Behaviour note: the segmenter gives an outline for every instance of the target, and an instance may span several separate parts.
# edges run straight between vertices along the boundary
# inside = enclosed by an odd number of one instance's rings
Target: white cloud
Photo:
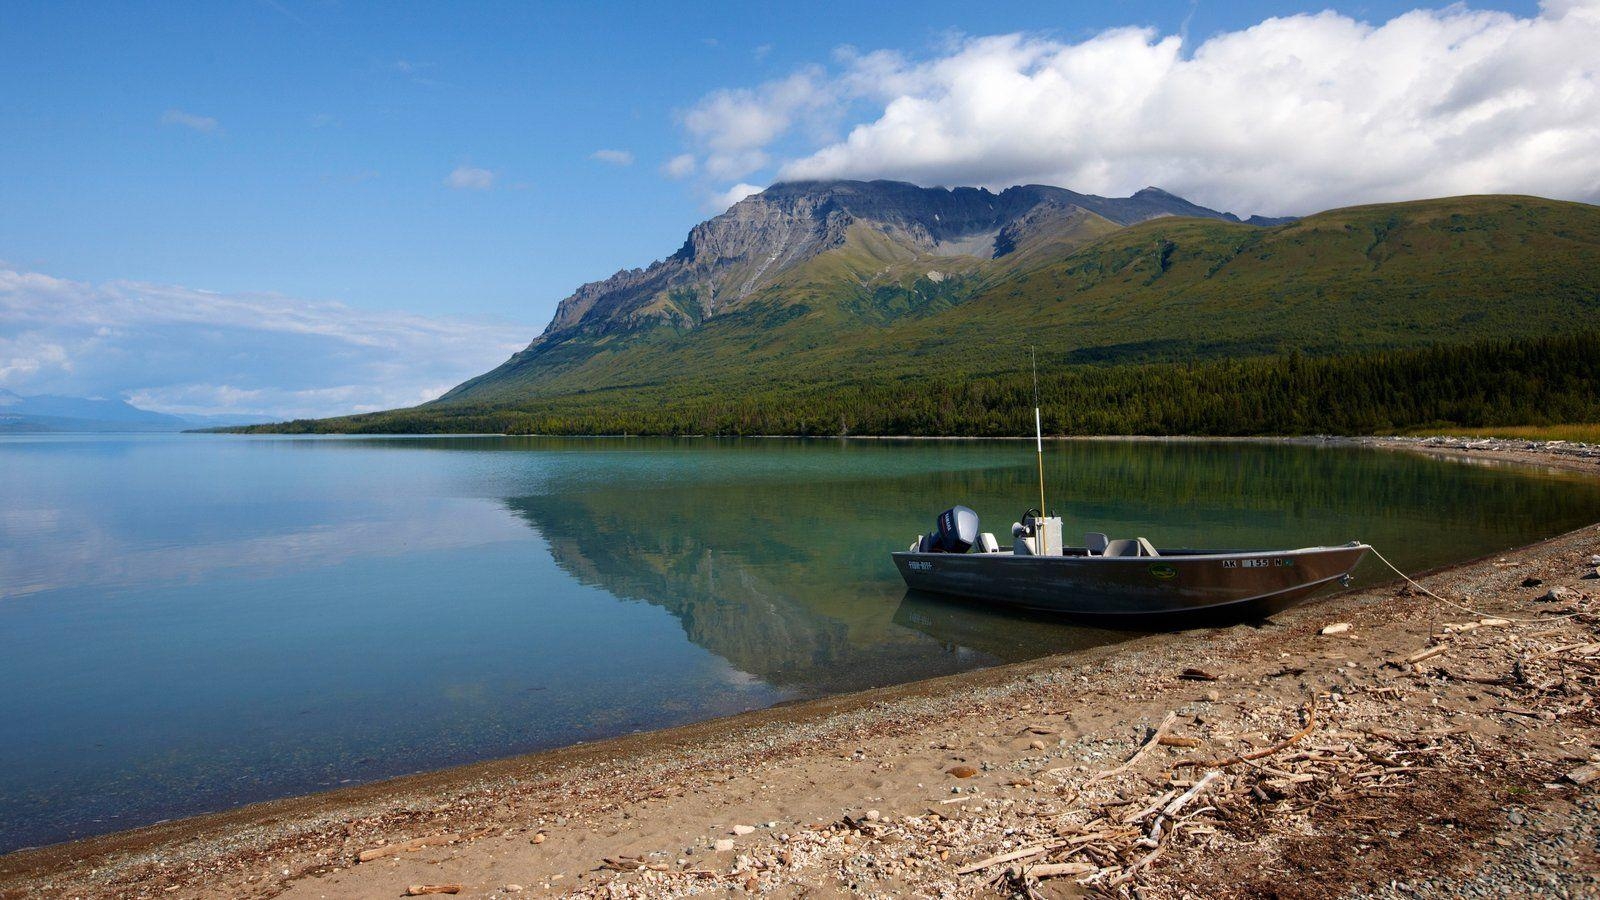
[[[182,126],[201,133],[215,133],[219,127],[219,123],[216,118],[189,113],[178,109],[167,109],[160,118],[161,124]]]
[[[746,183],[738,183],[726,191],[716,194],[707,201],[707,212],[720,213],[747,197],[760,192],[764,189],[760,186]]]
[[[822,68],[813,66],[752,89],[743,88],[718,90],[705,96],[682,116],[683,125],[697,144],[704,150],[704,168],[713,178],[724,179],[738,178],[765,166],[771,161],[766,149],[771,143],[797,127],[818,131],[833,118],[837,86],[827,80]]]
[[[635,160],[632,152],[626,150],[610,149],[600,149],[591,154],[589,158],[602,162],[619,166],[631,166]]]
[[[457,167],[445,178],[443,183],[450,188],[461,190],[487,190],[492,187],[496,178],[496,173],[487,169],[463,165]]]
[[[925,184],[974,184],[998,187],[1035,180],[1102,194],[1123,194],[1153,183],[1208,205],[1249,213],[1303,213],[1351,203],[1482,192],[1520,192],[1591,201],[1600,197],[1600,0],[1549,0],[1531,17],[1454,6],[1409,12],[1374,26],[1333,12],[1269,19],[1246,29],[1214,35],[1186,54],[1183,38],[1144,28],[1113,29],[1075,43],[1022,34],[963,39],[931,58],[915,59],[888,50],[862,54],[845,47],[827,76],[812,68],[776,83],[710,93],[684,117],[684,127],[707,155],[711,175],[728,181],[770,166],[779,179],[837,177],[902,179]],[[806,135],[809,104],[823,98],[856,112],[845,136],[817,140]],[[771,158],[782,146],[792,150],[775,166]]]
[[[97,285],[0,267],[0,386],[22,394],[124,397],[137,405],[166,412],[204,414],[235,413],[287,418],[321,416],[413,405],[433,398],[455,384],[495,366],[526,343],[526,326],[354,309],[337,303],[304,301],[272,294],[224,294],[177,286],[121,281]]]
[[[694,155],[685,153],[674,157],[662,165],[661,170],[664,175],[675,180],[680,180],[694,173],[697,167],[697,163]]]

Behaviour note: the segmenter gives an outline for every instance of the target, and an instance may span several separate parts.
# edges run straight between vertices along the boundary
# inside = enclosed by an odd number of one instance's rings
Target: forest
[[[1047,435],[1112,434],[1226,436],[1395,433],[1455,428],[1470,429],[1600,421],[1600,329],[1564,335],[1316,356],[1301,353],[1139,365],[1075,365],[1038,373],[1038,396]],[[877,381],[866,377],[842,383],[787,383],[777,378],[758,387],[723,384],[639,386],[533,400],[521,407],[428,406],[326,420],[308,420],[233,430],[302,433],[450,433],[829,436],[884,435],[996,437],[1031,434],[1035,387],[1029,372],[967,376],[955,373]]]

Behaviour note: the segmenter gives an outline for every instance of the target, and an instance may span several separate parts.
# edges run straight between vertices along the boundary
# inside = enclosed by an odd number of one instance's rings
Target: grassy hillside
[[[985,374],[1019,370],[1035,344],[1045,368],[1078,362],[1127,363],[1290,352],[1318,354],[1559,333],[1600,313],[1600,207],[1499,195],[1341,209],[1271,229],[1194,219],[1164,219],[1114,231],[1049,263],[1033,252],[993,261],[949,257],[897,258],[866,235],[855,235],[845,248],[818,257],[747,300],[738,311],[702,322],[699,327],[576,338],[520,357],[446,397],[444,403],[505,404],[604,390],[693,383],[731,390],[777,378],[798,385],[943,373]]]
[[[688,433],[1015,433],[1013,392],[1026,369],[1029,346],[1038,348],[1040,367],[1073,398],[1056,416],[1056,431],[1238,433],[1353,431],[1433,425],[1507,425],[1592,419],[1593,380],[1538,385],[1537,394],[1555,403],[1561,390],[1590,389],[1588,398],[1562,396],[1562,416],[1508,399],[1473,408],[1470,396],[1442,383],[1411,399],[1419,387],[1401,377],[1388,385],[1398,396],[1364,398],[1340,413],[1344,387],[1300,385],[1283,373],[1289,359],[1334,379],[1361,375],[1351,365],[1405,372],[1406,350],[1467,345],[1485,369],[1520,384],[1540,374],[1516,367],[1554,352],[1543,338],[1568,335],[1600,321],[1600,207],[1517,196],[1485,196],[1354,207],[1268,228],[1202,219],[1162,218],[1126,228],[1085,213],[1002,258],[915,255],[888,235],[858,223],[843,246],[796,267],[728,312],[693,325],[573,336],[535,348],[421,408],[319,423],[317,430],[453,430]],[[1227,384],[1242,392],[1264,389],[1273,383],[1322,409],[1271,411],[1266,420],[1211,396]],[[1151,409],[1148,391],[1187,398],[1193,409]],[[930,395],[961,412],[924,409]],[[1107,401],[1110,384],[1128,395],[1124,403]]]

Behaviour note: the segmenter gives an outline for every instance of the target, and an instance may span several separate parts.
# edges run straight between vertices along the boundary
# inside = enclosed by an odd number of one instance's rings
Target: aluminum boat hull
[[[1341,583],[1371,548],[1354,541],[1347,545],[1280,551],[1161,550],[1159,556],[1117,557],[1090,556],[1080,549],[1068,549],[1063,556],[1017,556],[1009,551],[959,554],[894,551],[894,562],[910,589],[1101,621],[1135,623],[1156,619],[1268,616],[1322,589]]]

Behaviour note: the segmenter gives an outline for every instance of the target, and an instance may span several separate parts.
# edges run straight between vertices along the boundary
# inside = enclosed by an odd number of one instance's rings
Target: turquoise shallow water
[[[1031,442],[853,441],[0,435],[0,751],[0,850],[57,841],[250,802],[707,718],[783,701],[927,677],[1113,641],[1122,635],[906,595],[887,554],[927,529],[940,508],[963,501],[999,534],[1036,498]],[[1353,449],[1210,443],[1082,442],[1049,448],[1049,478],[1073,531],[1094,530],[1187,546],[1294,546],[1368,539],[1405,568],[1423,568],[1506,549],[1600,519],[1600,484],[1591,479]]]

